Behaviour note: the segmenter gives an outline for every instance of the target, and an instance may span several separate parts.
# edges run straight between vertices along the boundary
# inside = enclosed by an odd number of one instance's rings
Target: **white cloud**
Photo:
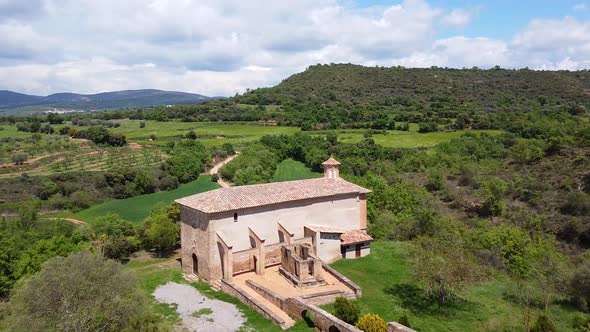
[[[468,25],[479,13],[479,9],[455,9],[443,17],[443,22],[449,25],[462,28]]]
[[[579,3],[575,5],[574,5],[573,9],[577,11],[583,11],[587,9],[588,8],[586,4],[584,3]]]
[[[509,41],[480,37],[453,36],[441,38],[438,31],[466,27],[478,16],[479,9],[467,8],[446,9],[435,7],[425,0],[407,0],[388,6],[357,7],[335,0],[234,1],[230,0],[37,0],[24,2],[20,0],[0,0],[0,88],[42,94],[64,91],[87,92],[135,88],[155,88],[188,91],[211,95],[232,95],[245,89],[275,84],[285,77],[316,63],[347,62],[374,65],[489,67],[493,66],[547,68],[581,68],[589,65],[586,59],[590,59],[590,22],[569,18],[558,20],[533,20]]]

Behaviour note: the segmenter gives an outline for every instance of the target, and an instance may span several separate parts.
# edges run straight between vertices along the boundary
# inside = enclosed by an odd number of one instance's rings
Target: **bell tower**
[[[339,167],[341,163],[339,162],[331,156],[329,159],[322,163],[324,170],[324,178],[339,178]]]

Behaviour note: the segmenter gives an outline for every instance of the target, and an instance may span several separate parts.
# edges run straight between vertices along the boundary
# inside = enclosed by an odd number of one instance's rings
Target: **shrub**
[[[18,153],[11,156],[11,160],[14,164],[18,165],[22,164],[26,161],[28,160],[28,155],[25,153]]]
[[[568,195],[565,203],[561,208],[561,212],[566,214],[582,216],[590,214],[590,195],[583,192],[573,192]]]
[[[398,323],[399,323],[409,328],[411,328],[411,325],[408,316],[405,314],[401,316]]]
[[[141,121],[139,124],[139,128],[145,128],[146,124],[145,122]]]
[[[387,324],[379,315],[375,314],[368,313],[361,317],[356,325],[356,327],[366,332],[385,332],[387,329]]]
[[[531,329],[530,331],[533,332],[557,332],[557,329],[555,325],[551,319],[545,314],[540,314],[535,324]]]
[[[356,324],[359,318],[360,314],[360,309],[358,305],[350,300],[344,297],[340,296],[341,297],[337,297],[334,304],[335,316],[344,321],[352,325]]]
[[[186,135],[185,137],[188,139],[193,140],[197,139],[197,135],[194,130],[190,130]]]

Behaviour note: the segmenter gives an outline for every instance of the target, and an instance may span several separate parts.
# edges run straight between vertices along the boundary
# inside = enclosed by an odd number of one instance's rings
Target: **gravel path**
[[[210,332],[229,332],[237,331],[243,324],[246,321],[242,314],[235,305],[225,302],[217,300],[209,299],[202,295],[194,288],[188,285],[169,282],[155,290],[154,296],[158,302],[177,305],[177,311],[182,320],[182,327],[189,331]],[[198,317],[193,316],[193,314],[200,311],[202,314]]]

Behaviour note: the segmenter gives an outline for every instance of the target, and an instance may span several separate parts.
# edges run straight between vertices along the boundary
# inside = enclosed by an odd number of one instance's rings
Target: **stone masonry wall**
[[[221,280],[221,289],[223,292],[236,298],[249,307],[263,315],[266,318],[270,320],[275,324],[279,325],[283,329],[288,328],[285,321],[280,317],[276,315],[269,309],[230,281]]]
[[[289,315],[295,319],[301,319],[303,314],[307,312],[311,313],[313,317],[313,321],[316,329],[316,331],[327,332],[335,328],[341,332],[362,332],[361,330],[341,320],[324,310],[313,304],[307,302],[300,298],[290,298],[286,300],[285,309],[284,309]]]
[[[198,276],[209,281],[210,269],[210,250],[209,246],[203,244],[209,243],[208,226],[209,222],[206,215],[190,208],[181,206],[181,251],[182,269],[185,274],[193,274],[193,262],[192,255],[195,254],[198,260]]]

